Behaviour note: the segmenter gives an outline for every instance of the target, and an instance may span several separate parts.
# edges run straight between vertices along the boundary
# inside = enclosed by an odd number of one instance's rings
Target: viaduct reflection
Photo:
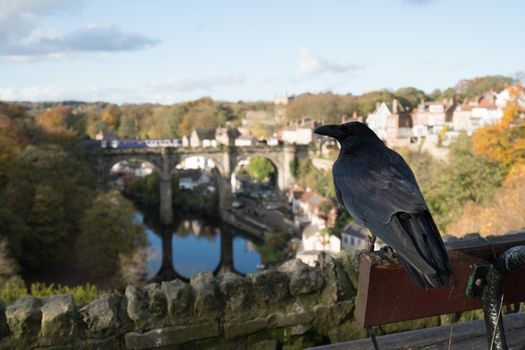
[[[156,232],[160,234],[162,249],[162,256],[160,269],[151,280],[157,282],[178,279],[188,282],[191,279],[176,271],[174,264],[173,253],[173,246],[172,241],[175,234],[173,228],[168,226],[162,226],[157,228]],[[227,272],[231,272],[243,275],[242,273],[235,269],[234,262],[234,235],[226,228],[224,224],[219,225],[220,233],[216,233],[220,236],[220,257],[219,262],[212,272],[216,276],[223,274]]]

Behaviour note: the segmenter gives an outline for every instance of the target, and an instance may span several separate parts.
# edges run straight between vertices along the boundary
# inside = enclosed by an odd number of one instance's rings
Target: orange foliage
[[[44,128],[52,137],[60,139],[70,139],[76,136],[76,131],[68,127],[68,119],[71,113],[69,109],[63,106],[58,106],[48,109],[36,117],[36,124]]]
[[[120,122],[120,118],[122,113],[119,107],[115,105],[110,105],[112,106],[109,106],[102,112],[101,116],[101,120],[105,122],[107,126],[115,130],[118,128]]]
[[[471,203],[465,206],[461,218],[455,222],[447,226],[446,233],[456,236],[461,236],[468,233],[475,232],[479,232],[482,236],[491,235],[501,235],[513,230],[517,230],[525,227],[525,217],[523,214],[525,211],[525,168],[521,166],[515,168],[515,173],[511,172],[504,184],[495,194],[491,202],[484,204],[479,204]]]
[[[510,92],[511,98],[504,109],[502,119],[500,122],[492,126],[486,126],[478,130],[473,137],[473,149],[476,154],[486,157],[491,160],[502,164],[510,168],[517,164],[525,164],[525,120],[523,117],[525,110],[522,99],[525,93],[525,89],[520,86],[512,86]]]

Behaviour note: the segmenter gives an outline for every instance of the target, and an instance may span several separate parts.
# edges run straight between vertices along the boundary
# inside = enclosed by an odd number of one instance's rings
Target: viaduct
[[[272,162],[277,172],[277,183],[279,190],[287,190],[293,183],[293,178],[290,166],[293,159],[303,159],[308,157],[308,145],[284,144],[285,145],[270,146],[262,145],[245,147],[228,145],[221,145],[217,147],[166,147],[144,148],[91,148],[90,155],[94,157],[99,183],[104,183],[110,173],[111,168],[119,162],[134,159],[152,163],[160,177],[160,219],[162,224],[168,225],[173,222],[171,175],[176,171],[176,166],[188,158],[198,156],[213,160],[218,174],[219,206],[221,217],[225,213],[231,200],[231,176],[240,162],[253,156],[263,156]]]

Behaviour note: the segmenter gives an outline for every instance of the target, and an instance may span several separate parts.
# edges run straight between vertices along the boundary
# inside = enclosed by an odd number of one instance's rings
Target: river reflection
[[[257,265],[261,264],[261,258],[259,253],[256,249],[257,243],[230,226],[226,225],[221,222],[199,218],[181,217],[177,224],[172,227],[165,227],[154,225],[145,220],[143,213],[137,212],[136,221],[142,224],[146,231],[149,244],[147,271],[148,278],[154,278],[160,280],[169,280],[175,278],[189,279],[193,274],[203,271],[210,271],[216,274],[227,271],[245,274],[257,271]]]

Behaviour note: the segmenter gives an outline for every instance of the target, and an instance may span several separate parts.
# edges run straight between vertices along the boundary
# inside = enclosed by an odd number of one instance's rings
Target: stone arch
[[[146,162],[152,164],[156,172],[160,174],[162,169],[162,165],[160,163],[160,159],[158,160],[151,157],[145,157],[140,155],[124,154],[123,155],[113,156],[109,157],[99,158],[98,170],[99,174],[99,181],[102,182],[107,179],[113,167],[120,162],[129,161],[133,159],[136,159],[142,162]]]
[[[241,154],[237,156],[234,166],[232,168],[232,174],[238,167],[239,163],[243,160],[249,159],[255,156],[259,156],[265,158],[271,162],[275,169],[276,173],[276,181],[277,189],[282,190],[286,189],[287,186],[285,174],[285,168],[283,162],[281,158],[278,154],[270,153],[261,153],[255,152],[253,153],[245,154]]]
[[[226,172],[222,163],[222,158],[220,155],[212,154],[202,154],[186,153],[188,154],[183,154],[179,156],[178,161],[173,164],[170,170],[170,174],[176,171],[176,167],[187,159],[197,157],[202,157],[206,159],[212,160],[214,162],[216,170],[219,172],[220,176],[224,176]]]

